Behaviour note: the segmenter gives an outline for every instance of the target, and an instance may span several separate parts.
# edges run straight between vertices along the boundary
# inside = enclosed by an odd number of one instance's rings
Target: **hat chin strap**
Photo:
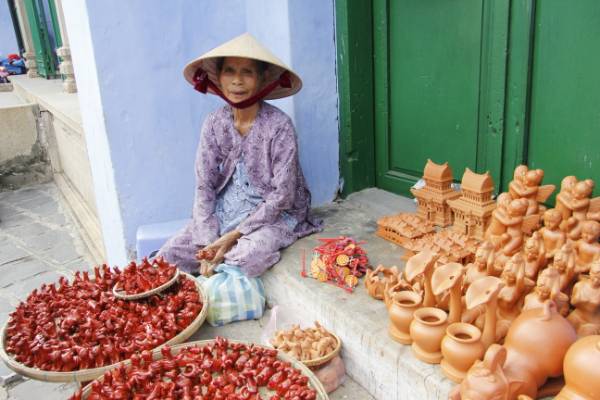
[[[224,100],[230,105],[235,108],[241,109],[246,108],[258,102],[268,95],[276,88],[280,86],[284,88],[291,88],[292,86],[291,77],[289,71],[285,71],[280,75],[278,79],[270,83],[264,87],[257,93],[249,98],[239,102],[233,102],[227,98],[217,85],[214,84],[209,78],[208,73],[201,68],[198,68],[195,73],[193,78],[195,91],[196,90],[200,92],[206,94],[209,88],[216,94]]]

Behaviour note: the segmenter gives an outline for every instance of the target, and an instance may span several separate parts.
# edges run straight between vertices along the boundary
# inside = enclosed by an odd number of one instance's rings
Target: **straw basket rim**
[[[180,273],[180,269],[176,268],[175,274],[170,280],[159,286],[150,290],[141,293],[131,294],[125,294],[127,293],[117,291],[118,283],[114,284],[112,289],[112,293],[116,298],[126,300],[137,300],[148,297],[161,292],[165,290],[174,284],[178,280]]]
[[[9,368],[23,376],[42,381],[53,382],[83,382],[93,380],[100,376],[106,371],[120,364],[129,362],[129,360],[124,360],[117,363],[100,367],[66,372],[48,371],[37,368],[28,367],[17,361],[7,353],[5,348],[6,332],[10,320],[4,324],[0,333],[0,358]],[[200,295],[203,303],[201,310],[195,319],[183,330],[178,334],[169,340],[153,349],[151,351],[159,351],[164,345],[178,345],[186,340],[199,329],[206,319],[208,311],[208,297],[202,285],[192,276],[184,272],[180,273],[187,278],[193,280]]]
[[[278,358],[288,362],[295,368],[299,369],[303,375],[309,378],[310,385],[317,393],[317,400],[330,400],[322,384],[313,372],[305,365],[301,362],[293,358],[278,350],[277,351],[277,356]],[[203,346],[211,344],[215,342],[215,339],[207,339],[205,340],[201,340],[179,344],[170,348],[175,355],[182,349],[193,346]],[[229,343],[240,343],[248,345],[254,345],[255,347],[270,348],[270,347],[251,342],[231,339],[227,339]],[[82,399],[87,399],[92,387],[92,381],[82,390]],[[154,360],[162,359],[162,355],[160,349],[156,349],[151,352]],[[121,363],[129,364],[129,360]],[[102,376],[95,380],[102,380]],[[112,367],[118,367],[117,363]]]
[[[334,333],[328,331],[329,334],[334,337],[336,341],[336,345],[334,349],[329,353],[321,357],[310,360],[306,360],[302,361],[300,360],[296,360],[302,363],[308,367],[316,367],[324,364],[330,361],[339,354],[341,350],[342,342],[338,335]],[[273,345],[269,346],[270,347],[276,349]],[[288,355],[288,357],[295,359],[295,358]],[[277,351],[281,352],[278,348]]]

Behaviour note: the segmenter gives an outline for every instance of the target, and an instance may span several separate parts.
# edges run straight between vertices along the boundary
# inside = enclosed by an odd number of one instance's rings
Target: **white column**
[[[24,0],[16,0],[15,3],[21,34],[24,41],[25,51],[23,55],[25,59],[25,64],[28,70],[28,76],[32,78],[38,77],[36,58],[32,37],[31,30],[24,3]]]
[[[60,72],[63,76],[63,88],[66,93],[73,93],[77,92],[77,89],[69,44],[67,32],[65,26],[63,10],[62,4],[62,0],[55,0],[56,9],[58,18],[60,32],[62,40],[62,47],[58,48],[56,52],[61,60],[59,67]]]

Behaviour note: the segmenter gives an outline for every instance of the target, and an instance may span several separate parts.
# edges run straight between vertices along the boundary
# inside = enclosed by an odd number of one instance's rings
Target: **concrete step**
[[[376,222],[381,216],[402,212],[413,212],[416,206],[412,200],[377,189],[369,189],[350,196],[343,202],[330,205],[315,211],[325,220],[325,231],[300,240],[282,252],[282,259],[276,266],[264,275],[263,279],[269,302],[308,312],[311,317],[339,335],[343,342],[342,355],[349,375],[378,400],[423,399],[446,399],[454,384],[443,376],[438,365],[430,365],[417,360],[412,354],[410,346],[399,345],[388,336],[388,315],[383,302],[371,298],[367,293],[362,280],[352,295],[337,287],[319,282],[313,279],[301,277],[302,257],[306,255],[307,267],[319,237],[335,237],[344,235],[368,242],[364,246],[372,265],[403,266],[404,262],[399,259],[404,252],[400,247],[375,236]]]

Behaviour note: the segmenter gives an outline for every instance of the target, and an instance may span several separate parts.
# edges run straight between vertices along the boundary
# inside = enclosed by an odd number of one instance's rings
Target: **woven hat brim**
[[[265,79],[264,86],[278,79],[283,72],[288,71],[291,78],[291,88],[277,87],[265,97],[266,100],[282,98],[290,96],[298,92],[302,87],[302,82],[299,76],[259,43],[250,35],[246,33],[208,52],[187,64],[184,68],[183,73],[185,78],[190,84],[194,85],[194,76],[198,68],[202,68],[208,75],[210,80],[218,86],[218,78],[217,63],[218,59],[225,57],[241,57],[261,61],[267,64],[268,67],[265,72]],[[215,94],[210,88],[209,93]]]

